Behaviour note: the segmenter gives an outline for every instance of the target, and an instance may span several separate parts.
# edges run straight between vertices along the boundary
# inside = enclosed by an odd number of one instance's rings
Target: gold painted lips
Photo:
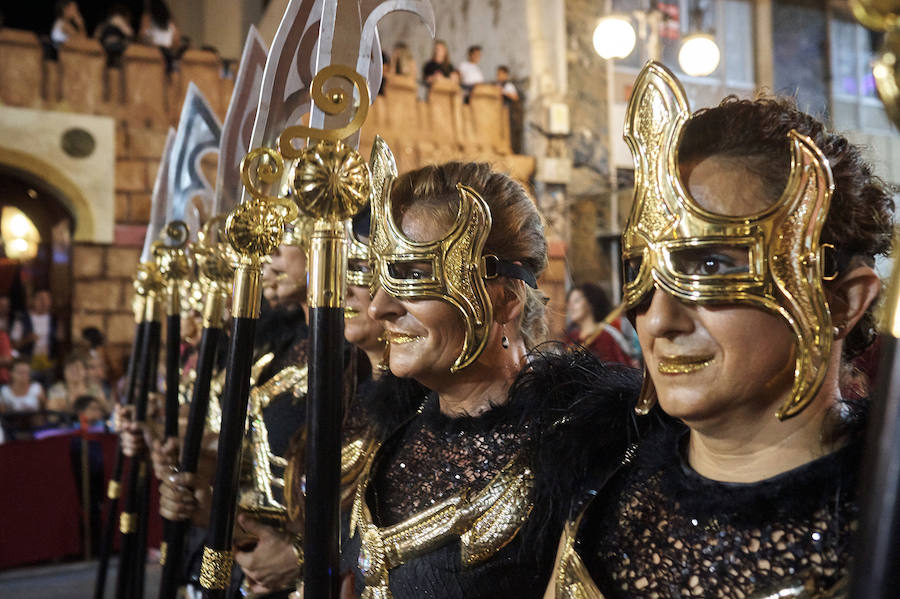
[[[689,374],[701,370],[710,364],[713,359],[713,355],[701,355],[689,356],[667,356],[661,357],[658,363],[658,371],[662,374],[672,375],[679,374]]]
[[[415,336],[402,333],[392,332],[386,332],[387,341],[392,344],[398,345],[410,343],[420,340],[423,337],[419,336]]]
[[[353,308],[349,306],[344,306],[344,315],[345,319],[350,319],[359,316],[360,311]]]

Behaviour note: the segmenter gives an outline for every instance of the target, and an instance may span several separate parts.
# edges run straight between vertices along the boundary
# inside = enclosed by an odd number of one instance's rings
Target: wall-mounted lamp
[[[689,14],[690,34],[684,37],[678,56],[679,65],[684,73],[690,76],[700,77],[708,75],[715,71],[719,64],[720,58],[720,51],[709,28],[704,25],[705,17],[710,13],[707,0],[692,0]]]
[[[40,238],[39,232],[30,219],[20,210],[11,206],[4,206],[0,218],[0,231],[2,235],[5,253],[8,258],[25,261],[32,259],[37,255]]]
[[[618,15],[612,15],[601,18],[593,33],[593,42],[594,48],[598,55],[607,60],[614,58],[620,59],[626,57],[633,51],[636,41],[636,33],[634,28],[627,17]]]
[[[678,56],[679,65],[684,73],[690,76],[700,77],[708,75],[715,71],[720,61],[720,51],[714,39],[711,35],[703,33],[695,33],[684,37]]]

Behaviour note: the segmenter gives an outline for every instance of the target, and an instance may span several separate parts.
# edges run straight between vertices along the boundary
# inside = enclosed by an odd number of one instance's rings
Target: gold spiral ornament
[[[895,0],[851,0],[850,4],[853,13],[857,20],[864,26],[870,29],[878,31],[886,31],[897,28],[900,24],[900,4]]]
[[[152,246],[152,252],[156,259],[160,275],[168,281],[187,279],[192,273],[190,263],[185,250],[189,236],[189,229],[183,221],[177,220],[169,223],[160,236],[168,238],[169,242],[159,241],[154,242]]]
[[[226,215],[218,215],[209,219],[198,233],[198,238],[193,248],[193,252],[199,271],[201,283],[205,288],[214,283],[226,283],[232,279],[234,272],[234,265],[237,261],[237,256],[230,244],[225,239],[224,232],[219,230],[225,225]]]
[[[295,139],[313,139],[331,141],[340,141],[352,135],[361,128],[368,114],[370,103],[370,98],[366,80],[352,68],[342,65],[331,65],[319,71],[312,80],[310,91],[311,98],[316,107],[329,115],[336,115],[355,108],[355,113],[347,125],[336,129],[320,129],[299,125],[286,128],[279,137],[279,149],[284,158],[291,159],[300,158],[303,152],[292,144]],[[353,102],[353,93],[348,93],[340,87],[333,85],[326,91],[325,84],[336,79],[343,80],[352,84],[354,90],[359,96],[358,104]]]
[[[899,129],[900,127],[900,2],[896,0],[851,0],[850,4],[853,14],[860,23],[869,29],[886,33],[883,45],[873,62],[873,73],[877,89],[888,116]]]
[[[300,152],[292,177],[293,184],[301,210],[313,218],[322,218],[344,220],[354,215],[367,203],[372,185],[369,167],[358,152],[339,141],[322,141]]]

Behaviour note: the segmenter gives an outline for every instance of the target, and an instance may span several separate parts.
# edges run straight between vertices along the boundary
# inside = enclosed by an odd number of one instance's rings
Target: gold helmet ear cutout
[[[625,136],[635,163],[635,197],[623,236],[623,257],[628,273],[620,312],[634,308],[655,288],[686,302],[702,304],[748,304],[783,317],[794,335],[796,343],[794,381],[790,397],[775,414],[782,420],[800,413],[819,391],[825,376],[833,342],[831,318],[823,286],[825,245],[820,243],[821,230],[827,215],[834,186],[828,161],[812,140],[791,130],[787,140],[791,150],[791,170],[787,186],[778,201],[759,212],[750,215],[730,216],[710,212],[698,204],[683,185],[678,170],[678,147],[690,114],[685,92],[676,77],[662,65],[650,61],[638,76],[626,115]],[[678,252],[713,245],[726,245],[747,255],[747,268],[739,272],[710,275],[684,272],[678,269]],[[647,413],[657,399],[651,377],[646,377],[636,409],[640,413]]]

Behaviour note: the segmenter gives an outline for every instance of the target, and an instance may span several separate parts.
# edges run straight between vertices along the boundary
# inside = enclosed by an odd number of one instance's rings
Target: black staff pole
[[[115,535],[119,500],[121,493],[121,486],[124,457],[122,453],[121,441],[118,440],[112,475],[108,483],[107,494],[107,517],[99,549],[98,567],[94,591],[93,599],[104,599],[109,558],[111,553]],[[137,365],[143,360],[138,353],[142,347],[142,334],[144,330],[141,325],[144,316],[145,304],[143,296],[136,295],[134,305],[136,326],[131,353],[129,359],[126,376],[126,382],[125,405],[132,405],[135,398]]]

